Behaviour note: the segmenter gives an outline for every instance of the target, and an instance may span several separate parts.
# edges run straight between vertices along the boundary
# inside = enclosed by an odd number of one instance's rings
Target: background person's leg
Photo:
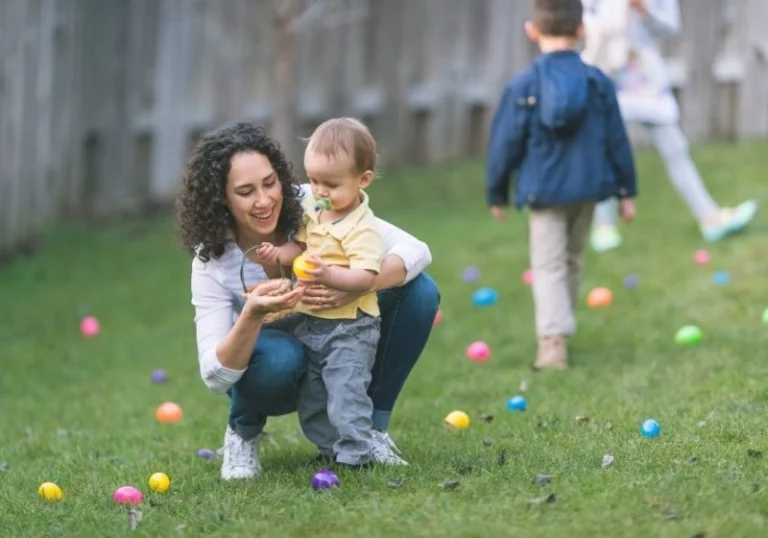
[[[610,198],[597,204],[595,208],[590,239],[591,247],[597,252],[604,252],[620,246],[621,242],[621,236],[617,226],[618,211],[616,198]]]
[[[697,221],[704,239],[710,241],[715,241],[745,228],[753,219],[757,210],[757,203],[752,200],[744,202],[733,208],[721,208],[711,197],[691,157],[688,141],[678,124],[656,125],[650,127],[654,144],[665,163],[671,183],[684,200]]]

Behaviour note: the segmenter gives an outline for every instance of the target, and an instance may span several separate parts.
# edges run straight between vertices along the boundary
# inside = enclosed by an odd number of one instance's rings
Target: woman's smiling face
[[[253,244],[269,239],[276,229],[283,202],[282,187],[277,174],[266,155],[256,152],[246,152],[234,155],[231,160],[226,190],[226,199],[236,224],[236,237]]]

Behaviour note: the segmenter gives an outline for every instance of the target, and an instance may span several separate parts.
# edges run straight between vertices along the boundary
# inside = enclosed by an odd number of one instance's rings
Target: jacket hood
[[[589,78],[587,68],[576,51],[559,51],[541,55],[535,63],[539,81],[539,90],[538,105],[540,112],[540,119],[544,126],[559,134],[566,134],[575,130],[580,124],[586,113],[589,95]]]

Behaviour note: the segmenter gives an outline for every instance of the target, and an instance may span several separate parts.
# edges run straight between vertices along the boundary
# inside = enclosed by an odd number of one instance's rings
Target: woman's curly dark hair
[[[267,157],[276,172],[282,188],[283,202],[277,225],[277,232],[287,234],[296,230],[301,220],[303,209],[298,197],[300,192],[299,185],[293,174],[293,169],[277,142],[269,136],[263,127],[243,122],[226,124],[204,134],[193,149],[186,169],[176,201],[177,222],[183,247],[206,262],[223,254],[226,243],[232,239],[235,222],[226,203],[226,188],[231,161],[235,155],[246,152],[258,152]]]

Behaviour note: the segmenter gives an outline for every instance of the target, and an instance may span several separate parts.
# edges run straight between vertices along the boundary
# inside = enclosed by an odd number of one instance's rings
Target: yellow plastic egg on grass
[[[152,475],[149,480],[149,485],[152,490],[157,493],[162,493],[168,490],[170,486],[170,480],[168,476],[163,473],[159,472]]]
[[[38,489],[38,495],[42,498],[46,500],[53,501],[60,501],[63,497],[63,493],[60,487],[54,483],[50,482],[44,482]]]
[[[448,427],[454,429],[464,429],[468,428],[471,422],[469,417],[466,413],[457,410],[450,413],[446,416],[444,420],[444,424]]]

